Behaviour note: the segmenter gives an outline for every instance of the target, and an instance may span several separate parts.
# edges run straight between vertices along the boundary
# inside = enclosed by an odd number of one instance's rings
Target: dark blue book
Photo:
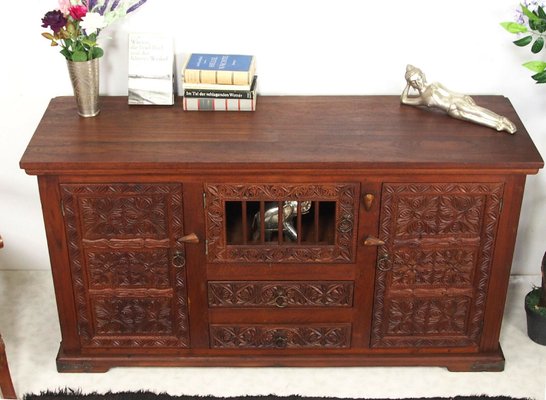
[[[191,54],[184,68],[183,73],[185,83],[205,83],[212,84],[243,85],[250,84],[255,72],[255,57],[250,55],[234,55],[212,54],[195,53]]]

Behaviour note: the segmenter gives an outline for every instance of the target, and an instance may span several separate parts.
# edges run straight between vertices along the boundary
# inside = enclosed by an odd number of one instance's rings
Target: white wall
[[[405,85],[403,76],[407,62],[421,67],[431,81],[437,80],[454,90],[471,94],[502,94],[510,98],[542,154],[546,156],[546,85],[535,85],[520,64],[532,58],[529,51],[520,49],[511,44],[512,37],[499,26],[499,22],[512,18],[518,0],[462,0],[447,3],[435,0],[392,0],[387,2],[355,0],[277,0],[273,1],[235,0],[182,1],[178,0],[149,0],[144,6],[125,20],[101,32],[105,56],[101,60],[101,93],[107,95],[125,95],[127,88],[127,33],[133,31],[166,32],[174,37],[178,63],[190,52],[248,53],[257,55],[260,94],[399,94]],[[3,26],[0,110],[0,232],[6,245],[0,255],[0,269],[49,269],[49,263],[36,180],[19,169],[18,162],[51,97],[72,94],[64,59],[41,36],[40,20],[44,13],[56,7],[57,0],[28,0],[24,2],[13,1],[3,4]],[[543,252],[546,229],[546,171],[528,178],[512,273],[537,274]]]

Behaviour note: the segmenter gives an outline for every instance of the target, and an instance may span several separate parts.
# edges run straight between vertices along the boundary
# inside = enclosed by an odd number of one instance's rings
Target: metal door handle
[[[182,252],[176,251],[178,252],[175,252],[173,257],[172,259],[172,263],[175,268],[182,268],[186,265],[186,261],[185,254]]]

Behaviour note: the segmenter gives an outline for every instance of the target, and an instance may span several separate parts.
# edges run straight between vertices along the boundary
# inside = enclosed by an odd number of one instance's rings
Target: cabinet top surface
[[[399,104],[399,96],[260,96],[256,112],[184,112],[180,104],[173,106],[128,106],[126,97],[101,97],[101,114],[93,118],[82,118],[77,115],[74,98],[70,97],[53,98],[21,160],[20,166],[32,174],[90,170],[135,171],[173,169],[193,170],[221,168],[267,168],[314,169],[318,168],[395,169],[489,169],[516,170],[532,173],[543,166],[543,160],[509,101],[501,96],[474,96],[478,104],[507,117],[517,125],[518,133],[511,135],[468,122],[454,119],[442,113]]]

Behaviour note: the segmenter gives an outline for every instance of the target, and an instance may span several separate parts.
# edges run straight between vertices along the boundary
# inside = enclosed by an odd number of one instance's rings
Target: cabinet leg
[[[6,356],[4,342],[0,336],[0,389],[4,398],[11,399],[15,399],[17,398],[10,374],[7,358]]]

